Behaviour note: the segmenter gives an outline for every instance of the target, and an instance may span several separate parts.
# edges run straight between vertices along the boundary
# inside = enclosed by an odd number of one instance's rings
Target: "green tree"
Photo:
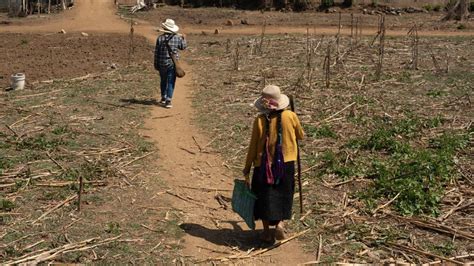
[[[328,8],[334,6],[334,0],[322,0],[321,3],[320,7],[323,8]]]
[[[355,4],[355,0],[344,0],[343,4],[342,5],[346,7],[350,7],[354,5],[352,4]]]

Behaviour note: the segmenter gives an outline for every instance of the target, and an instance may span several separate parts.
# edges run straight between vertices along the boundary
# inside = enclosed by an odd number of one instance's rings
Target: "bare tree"
[[[468,18],[469,16],[469,4],[470,4],[469,0],[458,0],[448,11],[446,16],[442,19],[445,20],[453,20],[451,19],[458,20],[463,20]]]

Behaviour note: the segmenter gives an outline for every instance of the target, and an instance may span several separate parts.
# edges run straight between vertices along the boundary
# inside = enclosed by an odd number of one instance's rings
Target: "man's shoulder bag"
[[[166,44],[169,55],[171,58],[175,66],[176,77],[181,78],[185,76],[185,72],[183,68],[181,66],[179,62],[179,60],[177,60],[175,55],[172,52],[172,50],[169,44],[169,41],[172,37],[166,41]]]

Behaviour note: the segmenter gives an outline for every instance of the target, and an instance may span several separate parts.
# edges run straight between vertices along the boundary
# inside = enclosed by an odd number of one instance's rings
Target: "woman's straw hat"
[[[176,25],[174,20],[172,19],[165,19],[167,20],[163,23],[162,24],[163,30],[166,31],[173,33],[177,33],[179,31],[179,27]]]
[[[255,100],[254,105],[260,112],[265,112],[282,110],[288,107],[290,103],[289,97],[281,92],[279,87],[275,85],[267,85],[262,92],[262,96]]]

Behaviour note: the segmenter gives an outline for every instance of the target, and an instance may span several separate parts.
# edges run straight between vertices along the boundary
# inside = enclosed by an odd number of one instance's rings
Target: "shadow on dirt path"
[[[260,244],[255,240],[259,231],[249,231],[239,217],[227,208],[223,208],[215,198],[221,190],[224,197],[230,197],[234,177],[228,169],[224,167],[220,156],[202,149],[209,141],[209,136],[199,130],[193,123],[193,118],[197,115],[191,105],[191,99],[193,84],[193,73],[188,64],[184,64],[187,75],[178,81],[172,109],[166,109],[158,106],[156,99],[122,99],[122,103],[131,104],[140,104],[156,106],[152,110],[150,118],[146,122],[142,134],[155,142],[159,150],[160,158],[158,163],[163,170],[160,174],[170,189],[168,193],[160,194],[156,197],[163,197],[163,202],[170,202],[175,213],[183,223],[181,227],[185,232],[182,254],[192,260],[200,260],[221,256],[225,254],[231,255],[237,253],[232,247],[236,246],[241,250],[245,251],[251,248],[259,248]],[[2,27],[0,32],[35,33],[55,33],[63,29],[67,32],[110,33],[129,33],[130,29],[128,24],[116,16],[116,8],[111,0],[84,0],[76,2],[75,8],[40,24]],[[266,263],[294,265],[312,260],[312,255],[304,253],[298,241],[292,241],[272,251],[272,255],[259,257],[235,263],[254,264]],[[135,33],[144,36],[154,45],[157,34],[149,24],[143,23],[135,27]],[[147,182],[157,182],[152,179]]]

